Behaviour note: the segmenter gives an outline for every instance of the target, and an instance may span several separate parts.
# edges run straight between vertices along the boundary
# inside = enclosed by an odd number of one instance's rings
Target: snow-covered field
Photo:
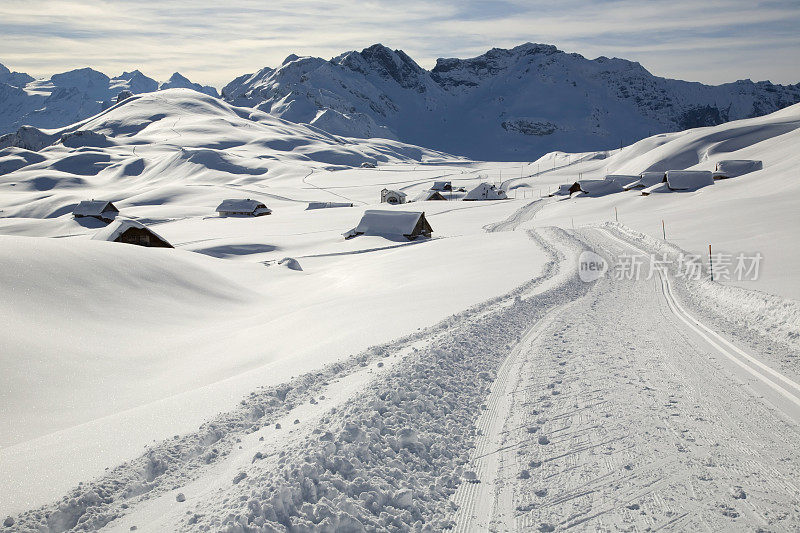
[[[795,529],[799,526],[797,439],[800,417],[800,284],[796,169],[800,164],[800,104],[768,116],[655,137],[609,153],[551,154],[529,163],[477,162],[390,140],[341,138],[183,88],[132,97],[95,117],[60,130],[27,130],[0,151],[0,418],[0,514],[9,530],[268,530],[543,529]],[[759,159],[764,169],[689,192],[546,198],[562,183],[651,170],[713,169],[720,159]],[[121,213],[152,228],[176,248],[148,248],[90,239],[105,223],[70,215],[79,200],[111,200]],[[680,253],[705,254],[710,243],[716,253],[764,255],[760,275],[753,281],[686,280],[675,266]],[[655,254],[675,260],[667,273],[629,281],[608,275],[586,284],[578,276],[578,256],[591,249],[611,263],[624,254]],[[433,238],[366,236],[344,239],[367,209],[424,211]],[[504,184],[509,200],[460,202],[463,192],[443,193],[449,200],[379,205],[381,188],[400,190],[412,198],[442,179],[468,190],[482,182]],[[226,198],[250,198],[266,203],[271,216],[217,217],[215,207]],[[307,210],[308,202],[343,202],[354,206]]]

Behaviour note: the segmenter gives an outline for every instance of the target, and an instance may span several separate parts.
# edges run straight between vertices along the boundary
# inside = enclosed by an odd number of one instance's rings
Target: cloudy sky
[[[744,78],[794,84],[800,80],[800,0],[657,0],[649,1],[617,0],[440,0],[436,2],[415,0],[213,0],[0,0],[0,62],[12,69],[40,76],[89,65],[110,75],[137,68],[161,81],[177,70],[196,81],[220,87],[235,76],[278,64],[290,53],[328,57],[377,43],[404,50],[426,68],[432,67],[437,57],[473,57],[492,47],[511,47],[528,41],[546,43],[593,58],[602,55],[637,60],[656,75],[717,84]]]

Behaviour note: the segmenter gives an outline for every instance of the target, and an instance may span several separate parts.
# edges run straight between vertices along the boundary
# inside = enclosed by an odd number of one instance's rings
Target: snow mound
[[[290,270],[299,271],[303,270],[299,262],[295,259],[290,257],[286,257],[277,262],[278,264]]]

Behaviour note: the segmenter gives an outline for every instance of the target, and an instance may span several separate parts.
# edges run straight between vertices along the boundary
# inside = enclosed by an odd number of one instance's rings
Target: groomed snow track
[[[322,530],[369,529],[447,528],[453,525],[451,496],[463,481],[476,439],[475,423],[499,370],[521,339],[530,337],[531,327],[553,310],[580,297],[590,287],[579,282],[571,266],[580,249],[559,229],[530,232],[531,245],[540,247],[551,256],[541,275],[512,292],[479,305],[390,345],[378,346],[348,360],[279,387],[258,390],[242,401],[241,407],[204,425],[198,432],[154,445],[140,458],[115,468],[104,478],[79,486],[58,503],[14,517],[20,530],[58,531],[99,529],[127,531],[134,525],[141,531],[187,530],[260,531],[313,528]],[[177,493],[183,493],[186,501],[176,502]]]
[[[607,531],[628,530],[795,531],[800,520],[798,457],[800,412],[797,408],[797,382],[749,348],[743,348],[700,319],[678,299],[668,273],[655,271],[653,275],[631,280],[617,279],[610,274],[595,283],[589,292],[543,320],[512,355],[489,396],[476,449],[471,461],[479,483],[459,488],[454,500],[462,505],[455,515],[457,531]],[[598,228],[585,228],[574,235],[610,261],[621,253],[646,253],[617,233]]]

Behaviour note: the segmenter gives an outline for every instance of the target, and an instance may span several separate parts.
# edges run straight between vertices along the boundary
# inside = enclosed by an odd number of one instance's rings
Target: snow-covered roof
[[[681,191],[695,190],[705,186],[714,184],[712,172],[708,171],[671,170],[666,173],[667,187],[672,190],[683,190]]]
[[[629,190],[633,188],[646,188],[663,182],[665,172],[658,172],[648,171],[642,173],[638,179],[626,185],[624,190]]]
[[[363,234],[368,235],[407,235],[412,234],[420,218],[424,216],[424,212],[399,211],[389,210],[366,210],[361,220],[357,226],[345,235]]]
[[[504,190],[496,188],[495,185],[484,182],[480,184],[467,193],[463,200],[498,200],[507,198],[506,192]]]
[[[621,185],[614,181],[603,179],[605,180],[579,180],[578,183],[582,192],[589,196],[602,196],[619,192],[623,190]]]
[[[98,230],[92,237],[92,240],[110,241],[113,242],[118,238],[126,231],[132,228],[143,229],[147,231],[165,242],[168,242],[153,231],[137,221],[129,219],[118,219],[107,226]]]
[[[265,209],[269,212],[272,212],[263,203],[250,199],[226,199],[216,208],[216,212],[223,213],[255,213],[256,211]]]
[[[451,181],[436,181],[433,185],[430,190],[435,191],[443,191],[450,190],[452,189],[452,185]]]
[[[421,191],[418,195],[414,197],[412,201],[417,202],[421,201],[436,200],[447,200],[439,191],[435,190],[428,190],[426,191]]]
[[[640,175],[624,175],[610,174],[603,177],[607,181],[612,181],[624,187],[631,183],[640,179]]]
[[[310,202],[308,205],[307,210],[319,209],[332,208],[349,207],[353,207],[353,203],[337,202]]]
[[[116,213],[120,212],[110,201],[91,200],[89,201],[82,201],[73,209],[73,215],[80,216],[99,216],[107,212]]]
[[[721,177],[736,177],[745,174],[763,169],[763,163],[759,160],[722,160],[717,163],[715,174],[721,175]]]

